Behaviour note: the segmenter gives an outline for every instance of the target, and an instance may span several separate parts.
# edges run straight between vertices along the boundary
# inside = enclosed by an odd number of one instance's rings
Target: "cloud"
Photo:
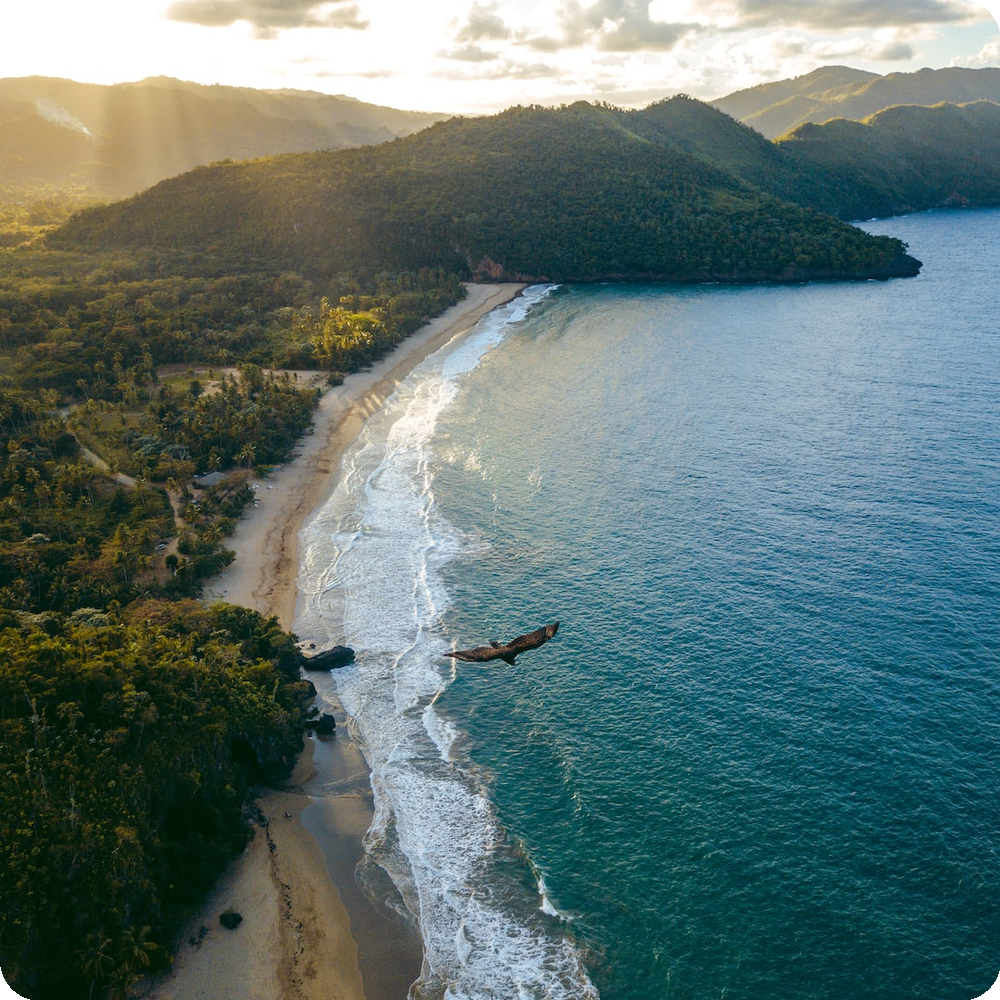
[[[550,79],[560,78],[562,71],[557,67],[543,63],[522,63],[511,61],[505,61],[501,67],[496,68],[491,71],[489,78],[496,80],[527,80]]]
[[[511,30],[497,12],[497,4],[485,5],[474,3],[466,23],[459,31],[456,36],[456,41],[471,43],[482,41],[500,41],[508,39],[511,35]]]
[[[500,58],[498,53],[486,50],[477,45],[469,44],[457,48],[441,52],[441,58],[462,62],[485,62],[494,61]]]
[[[872,53],[871,58],[877,61],[891,62],[911,60],[917,58],[917,50],[910,44],[902,40],[887,43]]]
[[[982,67],[994,67],[1000,64],[1000,39],[994,39],[984,45],[980,52],[974,55],[953,60],[952,65],[977,68]]]
[[[768,81],[802,75],[824,65],[841,64],[871,68],[873,63],[905,63],[920,56],[911,30],[900,28],[881,28],[874,31],[823,33],[779,28],[771,32],[720,33],[711,37],[710,45],[701,49],[697,61],[707,80],[700,93],[716,96]],[[932,34],[938,29],[926,28],[926,33]],[[694,63],[694,56],[689,56],[688,62]]]
[[[553,52],[561,49],[590,46],[609,52],[668,51],[693,30],[694,25],[655,20],[650,16],[650,0],[598,0],[590,6],[583,6],[576,0],[568,0],[558,13],[558,28],[562,37],[543,35],[524,39],[535,50]]]
[[[793,53],[790,49],[786,54],[807,54],[814,60],[820,63],[839,62],[847,59],[858,58],[875,61],[905,61],[915,57],[916,52],[912,45],[902,39],[893,39],[882,41],[868,37],[853,36],[839,39],[829,39],[816,42]]]
[[[328,70],[317,71],[311,74],[312,78],[318,80],[324,80],[329,79],[338,81],[347,79],[382,80],[395,80],[400,76],[399,71],[393,68],[383,67],[362,71],[355,71],[343,72]]]
[[[550,80],[562,78],[566,74],[564,68],[549,63],[523,62],[511,57],[498,54],[483,60],[467,59],[458,65],[444,65],[431,73],[435,78],[454,81],[463,81],[468,83],[501,81]],[[454,54],[449,53],[449,58],[455,58]]]
[[[362,18],[357,4],[346,0],[250,0],[174,0],[166,10],[166,18],[209,27],[225,27],[242,20],[251,24],[260,38],[272,38],[280,31],[295,28],[342,28],[362,30],[370,25]]]
[[[736,0],[736,21],[739,28],[783,25],[823,30],[874,28],[920,24],[938,24],[964,22],[977,18],[980,12],[964,0],[839,0],[822,3],[804,3],[787,0]]]

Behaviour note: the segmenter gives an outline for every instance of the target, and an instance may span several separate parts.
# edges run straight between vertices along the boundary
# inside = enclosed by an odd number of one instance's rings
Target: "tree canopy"
[[[892,108],[864,121],[806,125],[775,143],[708,106],[681,96],[634,112],[610,107],[516,108],[486,119],[453,119],[378,147],[279,156],[201,167],[112,206],[85,207],[80,193],[0,212],[0,753],[5,780],[0,785],[0,964],[16,989],[34,999],[125,996],[139,977],[163,967],[180,917],[245,841],[251,785],[281,774],[300,746],[313,689],[299,678],[300,653],[276,622],[241,608],[196,604],[200,581],[233,558],[224,541],[253,495],[251,480],[285,457],[309,424],[318,393],[277,368],[320,367],[333,381],[372,362],[464,294],[460,279],[742,281],[912,276],[919,268],[899,241],[865,234],[840,219],[952,204],[1000,204],[1000,105]],[[196,473],[228,472],[223,484],[194,487]]]
[[[289,636],[254,612],[223,605],[207,609],[196,602],[140,602],[121,613],[80,608],[68,615],[0,612],[0,802],[0,895],[0,952],[5,976],[19,992],[36,1000],[101,996],[124,999],[136,978],[166,967],[178,918],[202,896],[225,863],[245,844],[244,802],[251,783],[286,772],[299,749],[312,686],[298,677],[299,654]]]
[[[565,108],[514,108],[490,118],[450,119],[405,139],[361,149],[293,155],[200,168],[116,205],[82,212],[49,238],[54,247],[207,248],[241,262],[260,261],[303,271],[314,278],[347,271],[443,269],[470,278],[573,281],[610,280],[734,281],[906,275],[918,268],[897,240],[870,236],[814,210],[780,198],[659,136],[650,139],[624,111],[581,103]]]

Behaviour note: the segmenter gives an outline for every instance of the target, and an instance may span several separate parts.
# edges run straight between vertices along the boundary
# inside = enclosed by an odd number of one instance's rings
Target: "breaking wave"
[[[597,1000],[579,950],[567,936],[542,884],[532,895],[504,862],[512,853],[480,775],[461,749],[462,732],[434,706],[454,678],[454,665],[442,655],[451,647],[439,631],[440,616],[450,600],[441,578],[442,567],[475,544],[440,516],[434,501],[433,444],[437,420],[459,393],[464,378],[550,288],[537,285],[515,301],[485,316],[468,335],[423,361],[368,423],[344,460],[335,493],[304,530],[299,584],[302,602],[294,631],[321,646],[344,642],[358,650],[355,665],[332,674],[329,683],[351,718],[370,767],[376,816],[366,838],[367,857],[387,871],[420,929],[424,951],[423,972],[410,991],[414,1000],[476,1000],[522,998]]]

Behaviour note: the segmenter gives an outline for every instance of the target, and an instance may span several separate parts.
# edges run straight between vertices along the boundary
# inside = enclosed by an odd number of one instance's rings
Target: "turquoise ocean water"
[[[300,637],[328,645],[344,641],[358,649],[358,663],[327,682],[351,716],[369,759],[377,810],[367,849],[420,924],[426,959],[414,998],[667,1000],[813,998],[968,1000],[985,992],[1000,970],[1000,268],[1000,211],[950,211],[865,224],[906,240],[925,268],[916,280],[778,287],[536,287],[420,366],[368,426],[345,462],[340,488],[304,532]],[[559,636],[515,666],[453,663],[444,651],[511,636],[559,618]]]

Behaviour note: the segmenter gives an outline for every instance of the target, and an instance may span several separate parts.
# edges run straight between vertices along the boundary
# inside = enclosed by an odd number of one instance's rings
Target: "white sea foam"
[[[543,877],[539,877],[538,884],[538,889],[540,900],[540,908],[542,912],[552,916],[560,916],[561,914],[552,902],[548,894],[548,888]]]
[[[389,873],[421,928],[424,946],[423,973],[411,992],[414,998],[462,1000],[519,997],[584,1000],[597,997],[577,949],[554,932],[537,909],[515,907],[495,857],[505,844],[492,804],[459,750],[461,732],[435,705],[455,676],[453,663],[442,655],[449,647],[438,631],[440,616],[449,599],[440,577],[443,565],[467,551],[468,542],[436,512],[431,464],[435,423],[460,390],[463,379],[549,289],[536,286],[516,301],[488,315],[462,340],[422,363],[369,422],[345,461],[335,494],[303,531],[304,560],[299,583],[304,602],[294,630],[320,645],[342,640],[357,650],[357,663],[330,679],[360,736],[370,768],[376,815],[365,841],[369,856]]]
[[[452,759],[452,751],[460,737],[459,729],[448,719],[435,711],[433,702],[428,704],[424,712],[422,720],[425,728],[436,746],[442,760],[447,762]]]

